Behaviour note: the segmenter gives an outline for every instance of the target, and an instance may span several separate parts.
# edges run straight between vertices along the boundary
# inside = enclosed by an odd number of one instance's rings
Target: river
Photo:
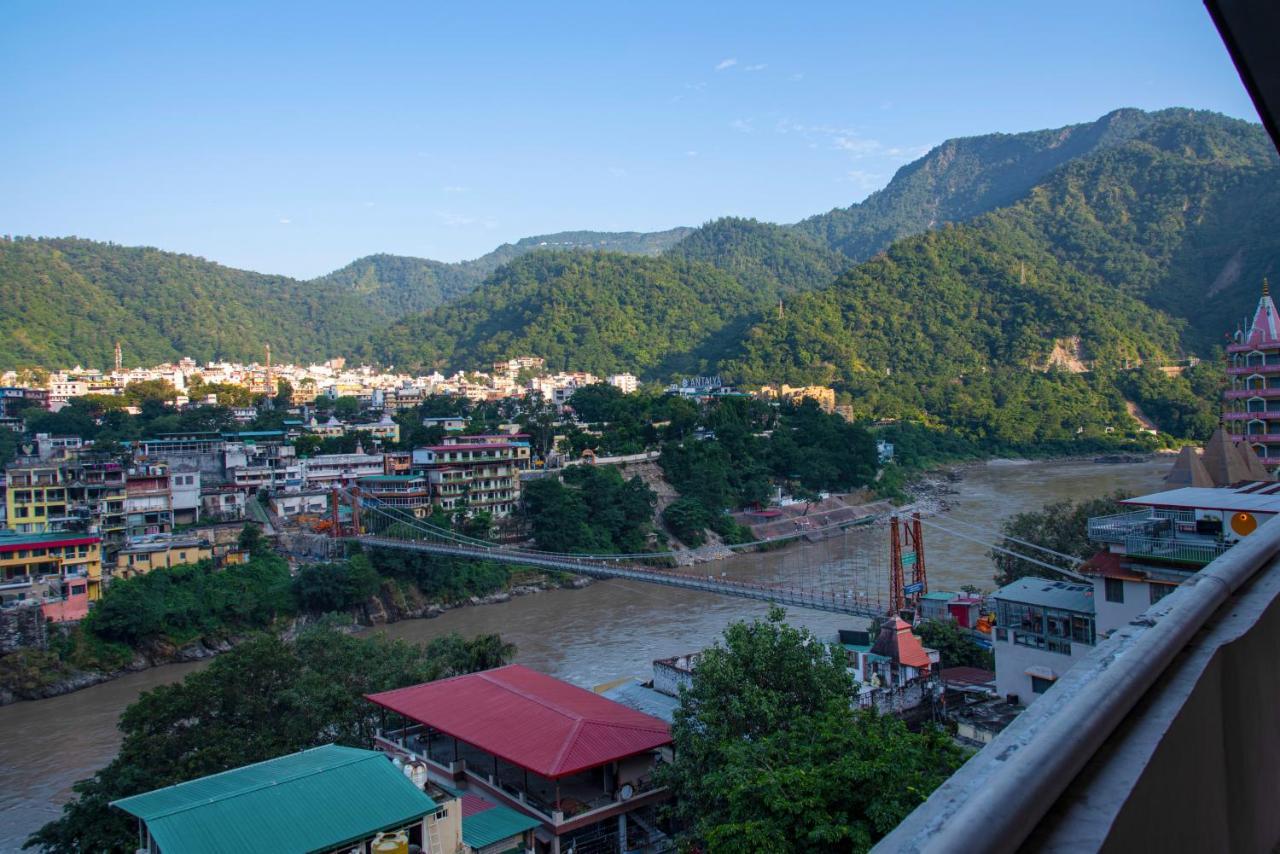
[[[390,636],[418,642],[456,631],[466,634],[496,632],[517,645],[519,662],[588,688],[629,674],[644,675],[653,659],[694,651],[713,643],[729,621],[763,615],[768,607],[762,603],[614,579],[579,590],[563,590],[516,598],[505,604],[451,610],[437,619],[404,621],[379,629]],[[111,759],[120,742],[115,719],[144,690],[181,679],[203,663],[190,663],[156,668],[56,698],[0,707],[0,851],[16,850],[29,833],[57,815],[75,780],[88,776]],[[1056,500],[1086,498],[1120,489],[1135,493],[1156,491],[1173,460],[1166,458],[1130,464],[997,461],[965,468],[940,522],[956,529],[984,537],[974,529],[954,524],[963,521],[994,531],[1006,517]],[[707,571],[754,579],[801,583],[848,564],[844,552],[850,541],[838,538],[804,548],[741,556],[705,566]],[[954,589],[967,582],[990,590],[992,569],[985,547],[926,528],[925,540],[930,582],[934,589]],[[857,623],[856,619],[793,608],[789,618],[824,637]]]

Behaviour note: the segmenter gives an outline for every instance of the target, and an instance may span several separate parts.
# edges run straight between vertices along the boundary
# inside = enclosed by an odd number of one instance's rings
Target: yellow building
[[[77,587],[83,582],[90,600],[100,599],[102,583],[101,540],[100,536],[77,533],[42,533],[26,534],[13,531],[0,531],[0,589],[9,592],[42,596],[53,581],[57,580],[64,589]]]
[[[834,412],[836,407],[834,390],[828,387],[817,386],[795,387],[784,384],[780,387],[769,385],[763,386],[760,391],[760,395],[767,399],[782,399],[797,405],[805,399],[813,399],[824,412],[830,413]]]
[[[188,537],[161,537],[153,541],[133,543],[117,552],[113,578],[127,578],[146,574],[155,569],[163,569],[185,564],[193,564],[203,560],[213,560],[214,554],[210,541]]]
[[[44,533],[57,528],[67,513],[67,490],[61,465],[49,463],[18,464],[7,469],[6,502],[6,528],[22,534]]]

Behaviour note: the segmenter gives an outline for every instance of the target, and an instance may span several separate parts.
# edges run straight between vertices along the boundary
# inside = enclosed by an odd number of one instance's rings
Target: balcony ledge
[[[1280,789],[1280,732],[1273,717],[1280,702],[1280,669],[1273,666],[1280,637],[1280,522],[1273,519],[1145,613],[1112,633],[993,741],[976,754],[873,850],[881,852],[918,851],[1273,850],[1280,839],[1280,812],[1274,808],[1275,792]]]

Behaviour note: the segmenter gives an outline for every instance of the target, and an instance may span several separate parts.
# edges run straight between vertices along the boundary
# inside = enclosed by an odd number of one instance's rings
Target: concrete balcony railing
[[[1275,399],[1280,398],[1280,387],[1275,388],[1251,389],[1233,389],[1225,391],[1225,398],[1231,400],[1248,399],[1252,398],[1269,399]]]
[[[1231,548],[1230,544],[1205,538],[1173,536],[1163,537],[1134,536],[1124,539],[1125,553],[1130,557],[1155,559],[1169,562],[1202,566],[1207,565]]]
[[[1274,409],[1270,410],[1237,412],[1228,412],[1223,414],[1224,420],[1233,421],[1269,420],[1280,419],[1280,409]]]
[[[1255,374],[1264,375],[1268,375],[1280,373],[1280,364],[1263,365],[1231,366],[1227,368],[1228,375],[1251,375]]]
[[[1280,839],[1280,812],[1275,806],[1280,784],[1280,730],[1275,713],[1280,704],[1280,669],[1274,665],[1280,643],[1280,521],[1272,519],[1136,619],[1114,631],[936,791],[873,849],[878,852],[1011,851],[1272,851]]]
[[[1229,437],[1234,441],[1242,441],[1246,440],[1252,443],[1280,443],[1280,433],[1254,433],[1244,434],[1232,432]]]
[[[1172,531],[1172,521],[1156,516],[1148,509],[1140,510],[1100,517],[1095,517],[1088,520],[1086,532],[1089,539],[1095,542],[1119,544],[1136,535],[1153,536]]]

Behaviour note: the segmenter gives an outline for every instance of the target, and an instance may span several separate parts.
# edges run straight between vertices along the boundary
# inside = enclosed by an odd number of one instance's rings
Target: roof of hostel
[[[208,854],[253,851],[327,851],[368,837],[379,831],[398,828],[434,811],[438,805],[393,766],[386,754],[335,745],[326,745],[111,802],[115,806],[143,820],[162,851]]]
[[[21,534],[10,531],[0,531],[0,553],[20,549],[38,547],[92,545],[101,543],[101,538],[95,535],[56,533]]]
[[[1184,509],[1218,510],[1238,512],[1280,513],[1280,483],[1259,481],[1228,488],[1198,487],[1185,487],[1126,499],[1123,504]]]
[[[672,743],[668,725],[663,721],[557,679],[517,664],[367,696],[372,702],[438,730],[546,778],[555,779]]]
[[[460,443],[445,445],[429,445],[418,449],[439,452],[474,450],[483,450],[510,449],[516,447],[516,444],[505,442],[480,442],[466,443],[458,442]]]
[[[1025,577],[1001,588],[994,595],[995,599],[1038,606],[1087,613],[1094,613],[1093,586],[1086,584],[1072,583],[1032,577]]]

